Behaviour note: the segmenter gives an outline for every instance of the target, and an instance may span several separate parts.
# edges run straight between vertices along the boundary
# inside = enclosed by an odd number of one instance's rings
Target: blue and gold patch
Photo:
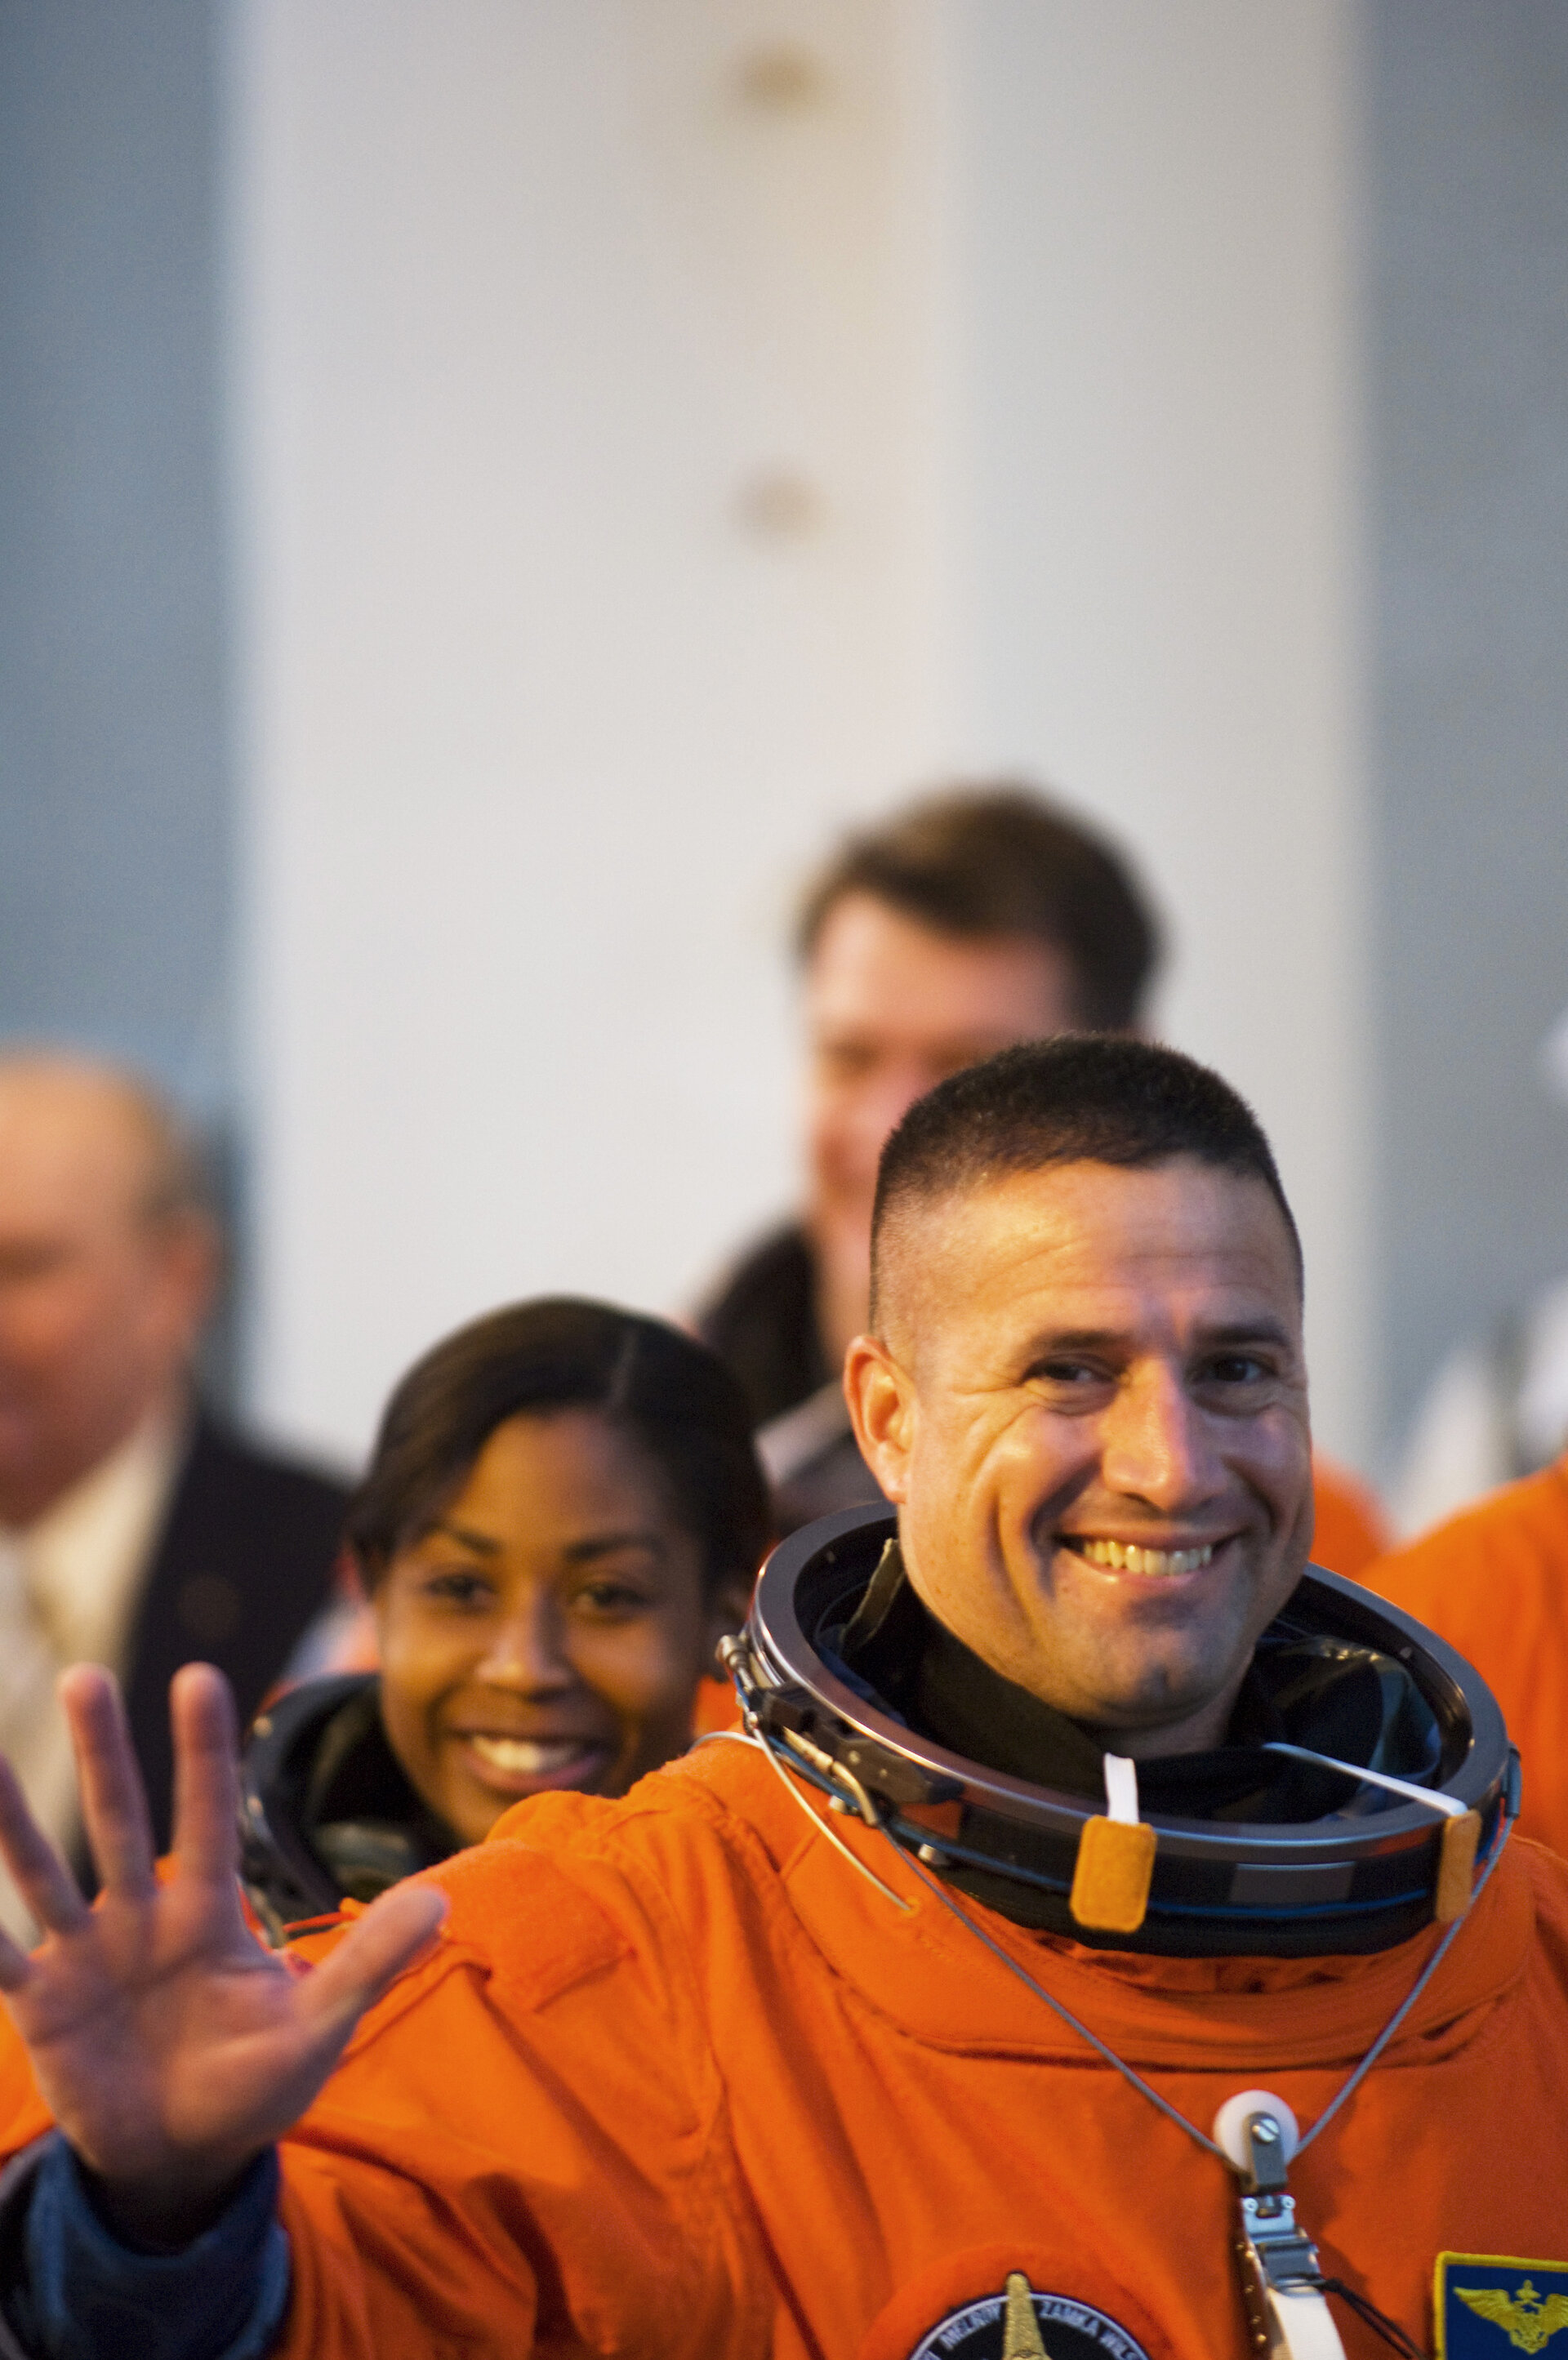
[[[1568,2359],[1568,2263],[1444,2252],[1437,2256],[1434,2281],[1434,2318],[1437,2360],[1508,2360],[1514,2352],[1529,2355],[1551,2353],[1551,2360]]]

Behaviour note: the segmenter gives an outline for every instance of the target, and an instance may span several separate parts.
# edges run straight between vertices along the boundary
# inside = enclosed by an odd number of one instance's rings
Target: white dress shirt
[[[131,1626],[150,1556],[160,1531],[189,1435],[185,1415],[161,1407],[143,1420],[127,1439],[27,1528],[0,1527],[0,1748],[9,1757],[41,1827],[68,1853],[79,1828],[74,1766],[67,1726],[54,1692],[58,1673],[72,1661],[96,1661],[123,1677]],[[34,1942],[38,1931],[4,1864],[0,1863],[0,1924],[18,1940]]]
[[[1497,1323],[1490,1334],[1473,1338],[1453,1349],[1420,1401],[1391,1491],[1397,1528],[1402,1539],[1424,1531],[1497,1487],[1547,1466],[1568,1447],[1568,1280],[1559,1280],[1538,1294],[1519,1315]]]

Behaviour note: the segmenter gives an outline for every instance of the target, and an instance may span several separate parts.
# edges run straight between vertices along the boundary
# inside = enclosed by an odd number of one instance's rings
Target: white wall
[[[959,722],[972,759],[1022,763],[1067,789],[1131,838],[1169,913],[1178,954],[1161,1012],[1170,1038],[1216,1065],[1252,1098],[1272,1137],[1305,1237],[1316,1423],[1322,1439],[1365,1465],[1377,1442],[1370,1193],[1368,881],[1360,674],[1356,87],[1356,10],[1345,0],[952,0],[948,77],[955,125],[954,336],[962,359],[953,508],[966,532],[952,601],[961,627]]]
[[[1354,1450],[1364,1420],[1365,1120],[1356,1024],[1361,967],[1345,196],[1345,0],[248,0],[237,14],[239,468],[248,519],[251,1036],[260,1259],[257,1405],[273,1427],[355,1449],[398,1368],[447,1324],[502,1296],[564,1284],[670,1306],[790,1190],[790,1027],[780,940],[792,882],[838,821],[957,762],[1024,763],[1129,835],[1161,891],[1181,947],[1168,1026],[1249,1089],[1275,1131],[1309,1237],[1320,1410],[1331,1439]],[[819,81],[790,99],[787,71],[744,78],[744,60],[784,42],[816,60]]]
[[[393,1375],[443,1328],[499,1298],[575,1286],[656,1306],[676,1304],[793,1188],[787,994],[778,943],[795,876],[850,804],[882,799],[944,753],[938,585],[927,17],[911,0],[256,0],[239,19],[241,453],[251,544],[252,990],[259,1313],[256,1404],[271,1426],[356,1449]],[[786,41],[817,63],[820,82],[790,100],[787,71],[745,71]]]

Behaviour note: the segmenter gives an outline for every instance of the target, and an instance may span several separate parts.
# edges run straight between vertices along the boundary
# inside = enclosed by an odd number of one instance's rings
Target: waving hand
[[[311,1974],[300,1978],[258,1945],[238,1900],[235,1723],[226,1683],[210,1666],[187,1666],[170,1688],[176,1755],[173,1877],[157,1879],[148,1811],[117,1689],[106,1672],[78,1665],[60,1683],[78,1758],[83,1822],[103,1887],[92,1907],[30,1815],[11,1769],[0,1757],[0,1848],[45,1937],[30,1955],[0,1936],[0,1989],[55,2118],[98,2181],[112,2223],[137,2242],[175,2246],[204,2228],[247,2163],[298,2118],[329,2075],[359,2017],[437,1931],[443,1897],[429,1887],[400,1885],[381,1898]]]

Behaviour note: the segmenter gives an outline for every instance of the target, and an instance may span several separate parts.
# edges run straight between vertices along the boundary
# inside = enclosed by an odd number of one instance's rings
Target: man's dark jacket
[[[700,1338],[725,1362],[746,1393],[772,1494],[775,1533],[780,1538],[822,1514],[882,1499],[880,1489],[856,1447],[843,1399],[817,1328],[817,1273],[811,1244],[803,1228],[793,1223],[763,1239],[729,1274],[696,1322]],[[787,1414],[810,1402],[807,1433],[796,1434]]]
[[[126,1689],[132,1734],[147,1786],[159,1848],[169,1843],[172,1775],[168,1687],[176,1669],[192,1659],[211,1662],[223,1671],[234,1688],[242,1730],[281,1673],[309,1623],[329,1600],[348,1495],[345,1486],[298,1463],[256,1449],[203,1417],[198,1420],[147,1570],[130,1627]]]

